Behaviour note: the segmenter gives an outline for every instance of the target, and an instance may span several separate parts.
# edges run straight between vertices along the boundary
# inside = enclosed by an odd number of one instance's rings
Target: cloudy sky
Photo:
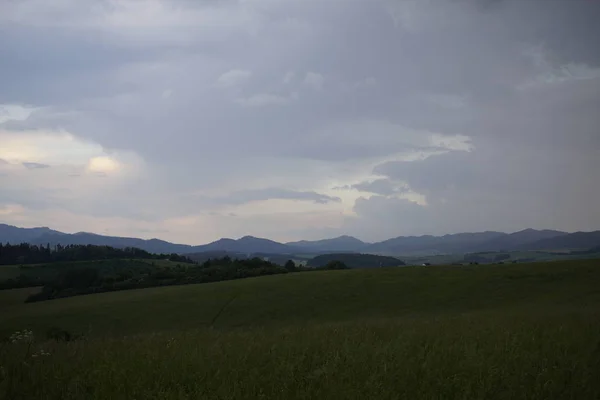
[[[600,1],[588,0],[10,0],[0,1],[0,222],[26,227],[47,226],[68,232],[84,231],[201,244],[222,237],[261,236],[278,240],[317,239],[346,233],[371,242],[395,236],[487,230],[515,231],[528,227],[570,230],[600,230]]]

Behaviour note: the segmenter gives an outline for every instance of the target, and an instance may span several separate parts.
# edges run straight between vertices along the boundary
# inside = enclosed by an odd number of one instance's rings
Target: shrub
[[[349,269],[345,263],[341,261],[335,260],[333,260],[329,262],[323,267],[323,269],[330,270],[338,270]]]
[[[51,327],[46,333],[46,338],[50,340],[69,342],[75,340],[81,339],[84,336],[81,334],[75,333],[67,331],[67,330],[55,327]]]
[[[289,260],[285,263],[284,267],[287,271],[292,272],[297,270],[297,268],[293,260]]]

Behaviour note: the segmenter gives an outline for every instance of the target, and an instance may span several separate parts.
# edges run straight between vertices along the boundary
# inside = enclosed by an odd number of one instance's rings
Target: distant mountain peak
[[[28,243],[40,245],[60,245],[80,244],[103,245],[118,247],[136,247],[154,253],[176,253],[225,252],[249,254],[279,254],[283,255],[300,254],[353,253],[365,253],[396,256],[405,255],[416,255],[451,254],[484,251],[501,251],[567,248],[584,249],[600,245],[600,232],[579,232],[570,234],[553,230],[539,230],[528,228],[510,234],[492,231],[450,234],[439,236],[426,235],[418,236],[402,236],[375,243],[366,243],[350,235],[343,235],[333,238],[320,240],[291,242],[283,244],[269,239],[247,235],[238,239],[222,238],[206,245],[194,246],[171,243],[157,238],[148,240],[137,238],[117,237],[100,235],[88,232],[79,232],[75,234],[69,234],[53,230],[47,227],[29,228],[22,228],[0,223],[0,243]]]
[[[333,239],[331,240],[344,241],[352,241],[358,243],[366,244],[367,243],[353,236],[347,235],[343,235]]]
[[[250,235],[246,235],[237,240],[239,241],[256,240],[267,240],[269,239],[264,239],[256,237]]]
[[[546,229],[541,229],[527,228],[522,230],[512,233],[513,235],[516,234],[522,234],[526,233],[530,234],[539,233],[547,233],[566,234],[566,232],[564,232],[556,230]]]
[[[213,242],[211,242],[211,244],[216,243],[229,243],[236,242],[236,240],[231,238],[221,238]]]
[[[309,252],[357,252],[365,248],[367,244],[352,236],[347,235],[343,235],[334,238],[311,241],[304,240],[295,242],[286,243],[287,245]]]
[[[269,239],[259,238],[247,235],[237,240],[227,238],[223,238],[205,245],[197,246],[193,247],[195,252],[203,252],[224,251],[244,253],[268,253],[291,254],[294,249],[284,244],[273,241]]]

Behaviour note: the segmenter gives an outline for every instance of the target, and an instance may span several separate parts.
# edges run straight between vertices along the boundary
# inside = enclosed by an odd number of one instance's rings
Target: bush
[[[84,336],[82,334],[74,333],[68,331],[57,327],[51,327],[46,333],[46,338],[50,340],[68,342],[80,339]]]
[[[297,268],[293,260],[289,260],[285,263],[284,267],[288,272],[292,272],[297,270]]]
[[[58,285],[61,287],[84,288],[90,287],[95,285],[100,279],[100,275],[97,269],[91,268],[84,268],[80,269],[73,269],[67,271],[59,277],[59,281]]]
[[[112,261],[109,269],[96,266],[83,268],[79,267],[61,271],[57,276],[45,283],[42,290],[29,296],[25,302],[33,302],[87,294],[98,293],[130,289],[139,289],[148,287],[211,282],[252,277],[275,274],[287,273],[288,270],[273,263],[259,258],[236,260],[226,257],[226,258],[209,260],[202,266],[197,265],[188,267],[180,265],[173,268],[134,268],[124,269],[128,265],[119,265]],[[12,287],[15,282],[8,282]]]
[[[345,263],[341,261],[335,260],[331,260],[333,261],[328,262],[323,269],[330,270],[338,270],[349,269]]]

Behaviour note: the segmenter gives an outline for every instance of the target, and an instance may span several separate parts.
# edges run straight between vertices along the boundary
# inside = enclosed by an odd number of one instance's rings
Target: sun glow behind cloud
[[[96,143],[84,140],[66,131],[35,130],[27,131],[9,131],[0,129],[0,158],[12,165],[40,164],[50,167],[70,167],[92,173],[107,175],[125,174],[134,175],[138,173],[143,162],[141,158],[132,152],[117,152],[108,154],[103,147]]]
[[[44,163],[52,165],[85,165],[90,158],[103,154],[103,149],[99,145],[81,140],[69,133],[64,131],[23,131],[13,132],[0,130],[0,140],[3,144],[0,148],[0,157],[10,162],[31,162]]]
[[[597,37],[597,2],[558,2],[549,8],[535,2],[510,2],[429,0],[324,2],[246,0],[217,2],[153,0],[21,0],[0,2],[0,23],[10,40],[0,41],[3,73],[0,77],[0,173],[0,220],[16,224],[45,224],[57,229],[139,236],[151,231],[160,238],[194,244],[247,234],[279,239],[306,239],[350,233],[371,240],[402,234],[446,233],[481,229],[514,230],[533,227],[569,230],[597,229],[598,219],[593,211],[600,195],[597,183],[598,117],[600,52],[592,37]]]
[[[89,160],[87,167],[88,170],[92,172],[106,173],[110,173],[117,172],[121,167],[120,163],[109,157],[105,156],[100,156],[98,157],[94,157]]]

